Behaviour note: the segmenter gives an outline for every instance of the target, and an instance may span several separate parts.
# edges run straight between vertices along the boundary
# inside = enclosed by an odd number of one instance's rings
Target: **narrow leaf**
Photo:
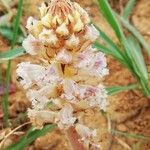
[[[117,52],[119,51],[117,51],[111,47],[112,48],[107,48],[107,47],[98,42],[95,42],[93,46],[94,47],[98,49],[100,51],[108,55],[112,56],[116,59],[123,65],[126,67],[133,73],[132,67],[128,61],[119,53]]]
[[[121,28],[115,17],[114,13],[111,8],[107,0],[98,0],[99,6],[103,14],[110,25],[113,29],[115,33],[119,40],[121,40],[123,36],[123,33]]]
[[[1,26],[0,29],[0,33],[2,36],[10,41],[13,39],[13,32],[9,27],[5,26]]]
[[[138,84],[132,84],[130,85],[125,86],[121,86],[107,87],[106,89],[108,93],[108,95],[112,95],[122,92],[130,90],[133,90],[138,88]]]
[[[142,52],[140,46],[132,37],[128,37],[128,40],[127,38],[128,43],[130,46],[129,52],[131,57],[132,57],[132,59],[134,62],[136,66],[135,68],[137,69],[138,67],[139,72],[137,72],[140,77],[144,77],[147,81],[148,79],[148,74],[146,66]]]
[[[145,49],[150,56],[150,45],[146,43],[144,39],[141,34],[137,31],[137,29],[133,26],[126,20],[122,17],[118,15],[117,16],[121,22],[123,26],[127,29],[134,35],[137,40],[138,38],[138,40]]]
[[[12,28],[5,25],[6,26],[0,26],[0,33],[2,36],[10,41],[11,41],[15,38],[13,36],[13,32]],[[16,40],[17,43],[21,43],[23,41],[23,37],[24,38],[22,33],[21,32],[18,34],[18,38]]]
[[[103,52],[107,54],[112,56],[118,60],[122,62],[124,60],[121,54],[117,51],[112,48],[108,48],[101,44],[102,43],[96,42],[95,42],[93,46],[94,47]]]
[[[19,56],[21,56],[25,54],[25,52],[24,48],[20,47],[21,48],[14,48],[9,50],[5,52],[0,53],[0,63],[4,62],[5,61],[13,59]]]
[[[19,0],[18,9],[17,14],[14,25],[13,34],[12,46],[13,48],[16,43],[17,38],[18,34],[19,26],[22,14],[23,4],[23,0]]]
[[[8,101],[9,95],[9,91],[10,83],[11,73],[10,68],[11,70],[11,61],[9,60],[7,65],[6,74],[6,88],[3,90],[5,90],[4,94],[2,98],[3,99],[2,101],[3,105],[4,119],[5,126],[9,126],[8,121],[9,115],[8,111],[9,105]],[[13,40],[11,42],[11,48],[13,49],[17,41],[16,38],[17,40],[19,26],[20,22],[20,20],[22,13],[23,4],[23,0],[19,0],[18,5],[17,15],[16,17],[15,24],[15,28],[13,30]],[[0,56],[0,61],[6,60],[2,58],[5,58]],[[3,57],[3,54],[2,55]]]
[[[133,145],[132,150],[140,150],[143,143],[141,141],[137,142],[137,143]]]
[[[113,129],[111,131],[112,134],[123,136],[128,138],[132,138],[139,139],[148,140],[149,142],[150,138],[139,134],[133,134],[125,132],[121,132]]]
[[[132,11],[135,5],[136,0],[129,0],[128,3],[127,3],[125,8],[124,9],[123,16],[126,20],[128,18]]]
[[[24,136],[16,143],[11,145],[7,148],[4,150],[23,150],[27,146],[33,142],[38,138],[45,135],[45,134],[54,130],[57,126],[53,124],[52,125],[48,125],[46,126],[41,130],[36,129],[32,129]]]

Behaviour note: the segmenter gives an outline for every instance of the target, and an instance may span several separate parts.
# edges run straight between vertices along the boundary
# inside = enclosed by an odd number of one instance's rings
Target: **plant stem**
[[[4,124],[6,127],[10,125],[8,123],[9,113],[8,109],[9,105],[8,99],[9,97],[9,89],[10,85],[11,71],[11,61],[9,60],[7,65],[6,76],[6,86],[4,92],[2,104],[3,108],[4,116]],[[22,14],[23,0],[19,0],[18,9],[16,18],[13,31],[13,39],[11,44],[11,48],[15,48],[13,47],[15,46],[18,33],[19,26],[20,22],[20,17],[21,19]]]
[[[66,132],[66,134],[71,145],[72,149],[73,150],[85,150],[85,149],[82,143],[79,142],[80,137],[76,131],[74,127],[70,127]]]

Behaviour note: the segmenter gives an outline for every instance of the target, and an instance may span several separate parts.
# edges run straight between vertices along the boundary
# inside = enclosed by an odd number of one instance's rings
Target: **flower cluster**
[[[24,62],[18,65],[17,72],[18,79],[20,83],[26,91],[26,95],[32,104],[32,108],[28,110],[28,115],[34,125],[38,126],[42,126],[46,123],[56,123],[60,129],[67,129],[72,126],[74,126],[82,141],[91,141],[91,138],[96,137],[96,129],[90,129],[78,121],[77,112],[90,108],[98,107],[105,112],[108,104],[107,99],[107,93],[103,85],[99,84],[102,78],[109,73],[107,66],[106,59],[103,53],[99,52],[91,46],[98,37],[99,33],[93,25],[89,25],[90,21],[88,13],[76,3],[69,0],[52,0],[48,3],[43,3],[39,9],[41,16],[39,20],[34,19],[33,17],[29,17],[26,28],[28,29],[29,33],[28,37],[23,42],[23,46],[28,54],[37,56],[36,57],[40,59],[40,64],[32,64],[29,62]],[[97,83],[92,83],[95,79]],[[89,80],[91,84],[86,81]]]

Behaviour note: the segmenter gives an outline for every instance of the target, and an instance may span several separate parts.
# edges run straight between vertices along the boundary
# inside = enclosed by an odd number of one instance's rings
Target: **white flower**
[[[79,37],[76,37],[74,34],[72,35],[71,36],[66,42],[66,45],[70,48],[72,49],[77,47],[78,46],[80,41],[79,42]]]
[[[67,36],[69,33],[69,31],[65,23],[63,23],[56,29],[56,33],[60,34],[62,36]]]
[[[29,36],[23,41],[22,45],[26,51],[28,53],[32,55],[36,55],[39,50],[42,50],[42,43],[40,41],[30,34],[31,35],[27,35]]]
[[[90,18],[88,14],[78,3],[74,2],[74,6],[77,11],[81,14],[82,19],[85,24],[89,24],[90,22]]]
[[[76,32],[81,32],[79,31],[83,30],[84,25],[81,20],[80,18],[79,18],[74,26],[73,30]]]
[[[74,125],[74,123],[76,120],[75,116],[74,118],[73,115],[73,109],[71,105],[67,105],[61,109],[59,113],[59,119],[58,126],[61,128],[68,128]]]
[[[96,130],[92,130],[85,126],[81,124],[76,124],[75,128],[77,132],[81,137],[82,139],[81,140],[85,141],[91,138],[96,137],[97,133]]]
[[[54,123],[56,119],[57,117],[58,119],[58,113],[48,110],[39,110],[41,111],[36,110],[28,109],[28,117],[34,120],[36,124],[37,126],[37,124],[42,126],[43,125],[46,123]]]
[[[45,86],[39,90],[29,90],[26,95],[27,95],[27,97],[32,103],[32,105],[33,109],[37,110],[41,110],[44,109],[48,102],[50,102],[49,98],[52,98],[57,96],[57,92],[56,85],[54,84],[47,84],[49,85]]]
[[[26,29],[27,28],[30,32],[32,30],[33,26],[37,24],[39,22],[37,20],[32,17],[29,17],[27,21]]]
[[[70,64],[72,61],[72,56],[71,52],[68,51],[64,49],[62,50],[57,54],[56,59],[62,63],[63,64]]]
[[[51,44],[52,45],[56,45],[58,41],[58,39],[56,35],[53,30],[48,30],[44,28],[42,32],[39,34],[39,38],[42,42]]]
[[[51,21],[52,17],[51,14],[48,13],[44,16],[43,17],[41,20],[42,24],[48,28],[52,27],[51,26],[51,23],[52,19]]]
[[[55,63],[55,62],[53,63],[49,66],[42,72],[41,72],[37,78],[36,79],[37,85],[41,87],[46,85],[50,83],[55,83],[59,84],[62,80],[63,73],[62,72],[61,65],[59,63]]]
[[[46,3],[42,3],[41,6],[40,8],[39,6],[40,14],[41,12],[41,17],[45,16],[47,12],[48,8],[46,5]]]
[[[93,24],[89,26],[87,26],[87,30],[85,35],[84,38],[93,42],[99,37],[99,32],[95,27]]]
[[[79,86],[78,85],[75,81],[67,79],[63,81],[63,88],[64,92],[61,96],[61,98],[65,99],[72,103],[76,103],[78,102],[84,97],[85,89]]]
[[[91,107],[98,107],[102,110],[106,111],[108,105],[107,96],[108,98],[107,93],[107,92],[104,87],[105,86],[99,85],[96,87],[90,86],[86,88],[86,92],[85,94],[86,98],[85,99],[90,106]]]
[[[104,54],[100,52],[95,52],[95,49],[91,48],[93,47],[88,47],[86,50],[78,54],[76,62],[77,62],[75,66],[80,69],[82,69],[86,71],[90,76],[93,76],[98,77],[98,76],[102,77],[106,75],[108,75],[109,71],[108,72],[107,66],[106,59]]]
[[[29,90],[26,94],[27,98],[32,102],[32,108],[35,110],[43,110],[49,101],[49,99],[45,96],[41,95],[39,91],[33,90]]]
[[[18,64],[16,72],[18,77],[18,79],[20,83],[23,87],[25,89],[27,89],[31,87],[35,82],[34,83],[35,79],[37,79],[40,73],[41,74],[43,71],[44,73],[45,68],[39,65],[30,64],[30,62],[24,62],[19,64]]]

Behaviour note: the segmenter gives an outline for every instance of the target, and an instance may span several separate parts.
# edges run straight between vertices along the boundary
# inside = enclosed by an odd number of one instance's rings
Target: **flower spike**
[[[101,82],[103,77],[109,73],[106,60],[105,55],[92,47],[92,45],[99,36],[99,33],[95,27],[90,22],[89,14],[78,4],[69,0],[50,0],[49,3],[43,3],[39,9],[41,17],[37,20],[32,17],[29,17],[26,27],[29,33],[28,37],[23,42],[23,46],[27,53],[35,57],[40,60],[39,63],[33,64],[29,62],[23,62],[19,64],[16,72],[20,83],[26,91],[26,95],[32,104],[32,108],[28,109],[28,115],[34,125],[38,126],[42,126],[46,123],[57,123],[59,128],[66,130],[73,127],[80,136],[80,141],[84,143],[99,146],[93,142],[93,138],[96,137],[96,129],[91,129],[78,120],[80,120],[77,116],[78,111],[83,111],[87,109],[100,108],[98,109],[106,111],[108,103],[107,98],[107,92]],[[54,108],[48,106],[51,102]]]

